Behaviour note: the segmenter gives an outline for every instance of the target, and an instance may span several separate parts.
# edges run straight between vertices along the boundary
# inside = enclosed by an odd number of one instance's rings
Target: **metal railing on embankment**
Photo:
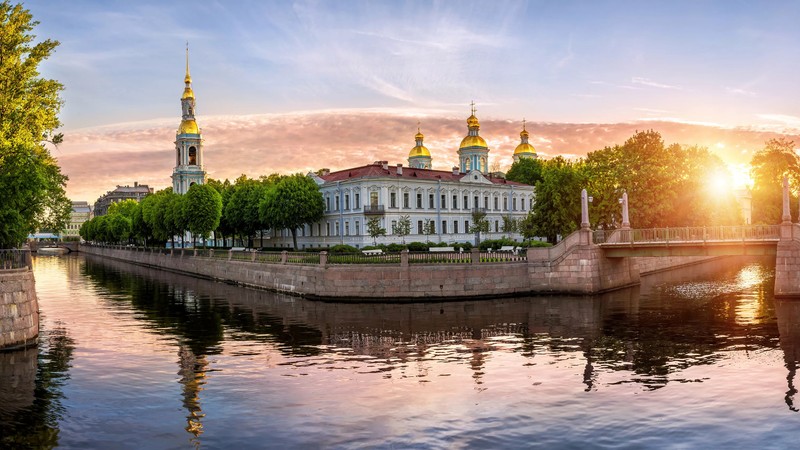
[[[469,264],[527,262],[527,249],[522,249],[517,252],[507,252],[503,251],[485,252],[407,252],[405,258],[403,252],[396,252],[372,254],[357,253],[297,252],[284,251],[280,252],[273,251],[233,250],[213,248],[205,249],[177,249],[96,244],[83,244],[89,246],[155,254],[162,254],[180,258],[195,257],[234,261],[243,261],[272,264],[320,265],[324,259],[325,264],[339,265],[358,264],[380,264],[401,265],[406,257],[408,264]]]
[[[32,264],[31,252],[27,249],[0,249],[0,270],[31,268]]]

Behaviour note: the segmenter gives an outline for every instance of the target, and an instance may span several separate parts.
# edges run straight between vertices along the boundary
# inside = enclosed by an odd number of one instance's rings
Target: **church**
[[[489,171],[489,147],[480,133],[480,124],[472,104],[472,113],[467,119],[467,134],[462,140],[456,153],[458,164],[447,171],[433,169],[431,154],[424,144],[424,136],[418,128],[414,146],[409,153],[407,166],[382,161],[332,172],[327,169],[307,174],[318,184],[325,203],[325,212],[322,220],[298,230],[297,242],[300,248],[323,248],[345,243],[360,249],[374,243],[367,230],[367,221],[377,217],[387,236],[378,237],[376,242],[385,244],[418,241],[428,241],[449,243],[474,242],[475,236],[470,230],[473,210],[485,212],[490,231],[481,235],[484,240],[505,237],[521,239],[521,234],[503,232],[504,218],[518,221],[526,217],[534,202],[534,186],[510,181]],[[203,139],[195,118],[195,100],[189,68],[188,47],[186,57],[185,87],[181,97],[182,119],[175,140],[175,165],[172,176],[173,192],[184,195],[191,185],[208,181],[203,162]],[[292,239],[289,230],[272,230],[264,235],[262,246],[292,248]],[[534,147],[528,141],[529,135],[523,123],[520,143],[513,154],[514,160],[537,157]],[[409,216],[412,234],[404,237],[396,234],[396,227],[403,216]]]
[[[377,217],[387,236],[378,237],[376,242],[385,244],[418,241],[454,243],[475,241],[475,235],[469,231],[474,210],[484,211],[489,224],[489,232],[482,234],[481,239],[497,239],[505,236],[519,240],[523,237],[518,233],[503,232],[504,219],[522,220],[528,215],[535,198],[533,186],[510,181],[489,171],[489,147],[479,133],[480,125],[473,106],[472,113],[467,120],[467,134],[462,140],[456,153],[458,165],[447,171],[433,169],[431,154],[424,144],[424,136],[419,130],[414,137],[416,145],[409,151],[407,167],[402,164],[390,165],[388,161],[378,161],[366,165],[335,171],[324,169],[318,173],[309,173],[319,186],[325,202],[325,216],[320,222],[306,226],[298,232],[298,245],[300,249],[347,244],[359,248],[374,244],[367,230],[367,221]],[[523,125],[521,140],[514,153],[514,160],[537,157],[534,147],[528,143],[529,134]],[[263,246],[276,247],[292,247],[291,233],[275,230]],[[408,216],[411,223],[411,235],[399,236],[394,230],[403,216]]]

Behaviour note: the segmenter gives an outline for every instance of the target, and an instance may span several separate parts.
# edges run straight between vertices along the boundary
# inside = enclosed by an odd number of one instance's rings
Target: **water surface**
[[[87,256],[37,257],[35,268],[42,319],[40,345],[32,350],[0,353],[0,447],[27,448],[427,448],[790,448],[800,440],[796,369],[800,356],[800,301],[773,300],[774,263],[767,260],[729,260],[649,277],[638,287],[595,297],[539,297],[458,302],[405,304],[342,304],[317,302],[157,271]]]

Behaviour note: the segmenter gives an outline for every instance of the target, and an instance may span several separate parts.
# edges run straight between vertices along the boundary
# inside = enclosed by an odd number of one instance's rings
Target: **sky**
[[[70,180],[66,191],[73,200],[92,200],[116,186],[141,182],[158,189],[171,185],[175,131],[179,123],[187,41],[198,121],[203,133],[206,171],[217,179],[354,167],[380,160],[405,164],[419,124],[436,169],[449,170],[457,160],[457,150],[474,100],[483,135],[490,147],[490,165],[507,170],[525,118],[531,142],[543,159],[559,155],[576,158],[603,147],[622,143],[637,130],[652,129],[661,132],[666,144],[705,145],[740,171],[767,139],[785,134],[800,143],[799,73],[800,3],[789,1],[398,1],[81,1],[34,0],[23,3],[40,23],[33,31],[39,39],[52,38],[62,43],[41,67],[41,75],[64,83],[62,119],[65,142],[53,151]]]

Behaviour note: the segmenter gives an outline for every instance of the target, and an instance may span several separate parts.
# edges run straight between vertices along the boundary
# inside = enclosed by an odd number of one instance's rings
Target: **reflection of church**
[[[203,164],[202,139],[200,130],[195,119],[195,98],[191,85],[192,81],[189,71],[188,49],[187,47],[186,60],[185,88],[181,98],[182,112],[182,120],[177,131],[175,144],[176,152],[176,164],[172,174],[173,186],[173,192],[184,195],[192,184],[203,184],[208,180]]]

